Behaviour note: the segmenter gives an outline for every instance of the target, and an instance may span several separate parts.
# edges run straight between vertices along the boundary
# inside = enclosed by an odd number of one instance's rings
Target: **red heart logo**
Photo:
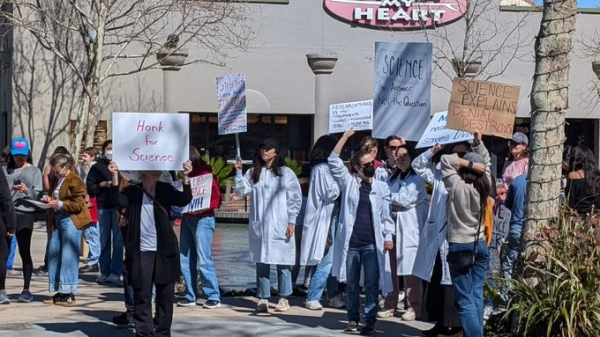
[[[26,143],[21,141],[17,142],[14,143],[15,148],[20,149],[22,149],[26,147]]]

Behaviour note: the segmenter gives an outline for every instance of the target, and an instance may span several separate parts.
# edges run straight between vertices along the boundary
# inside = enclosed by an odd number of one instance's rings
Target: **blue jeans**
[[[452,285],[459,308],[459,312],[465,337],[483,337],[483,286],[489,262],[489,252],[485,240],[479,240],[477,244],[477,250],[474,265],[464,272],[460,272],[451,268],[450,269]],[[449,243],[449,253],[458,251],[473,250],[473,243],[466,243],[462,244],[454,243]]]
[[[85,227],[82,231],[85,240],[89,247],[89,251],[87,265],[91,266],[97,264],[98,264],[100,253],[100,235],[98,225],[98,223],[93,223]]]
[[[185,298],[194,303],[197,299],[197,288],[198,268],[199,266],[202,286],[202,290],[208,300],[220,302],[220,295],[215,265],[212,258],[211,253],[212,240],[215,227],[215,220],[214,216],[206,216],[199,218],[183,217],[181,222],[180,241],[180,257],[181,271],[186,284]]]
[[[521,247],[521,229],[519,225],[519,228],[511,228],[507,237],[507,244],[502,251],[501,262],[501,269],[503,280],[500,290],[500,296],[505,305],[509,299],[510,284],[515,268],[515,262],[517,261]]]
[[[360,305],[360,283],[361,266],[364,270],[364,287],[366,292],[364,314],[366,322],[374,324],[377,320],[376,316],[378,309],[379,284],[380,272],[378,262],[377,251],[374,244],[364,245],[350,245],[346,262],[347,282],[347,300],[346,300],[348,319],[350,321],[360,321],[360,315],[359,311]]]
[[[306,301],[317,301],[321,299],[324,288],[327,285],[329,299],[337,295],[337,288],[338,286],[337,282],[332,282],[329,277],[332,267],[335,236],[334,236],[332,242],[332,243],[327,252],[323,257],[319,264],[317,264],[310,281]],[[333,236],[336,231],[337,217],[334,217],[331,221],[330,231]]]
[[[16,235],[12,235],[11,243],[9,249],[9,253],[7,261],[7,270],[12,270],[16,253],[17,245],[17,240]]]
[[[112,209],[99,209],[98,212],[99,217],[100,249],[99,263],[100,271],[103,276],[107,276],[111,275],[121,276],[123,265],[123,257],[124,245],[122,235],[118,224],[116,210]],[[111,248],[111,236],[112,238],[112,251]]]
[[[270,288],[270,264],[256,263],[257,298],[262,299],[267,299],[271,297]],[[277,265],[278,291],[280,297],[286,297],[292,294],[292,283],[291,270],[292,266],[286,265]]]
[[[55,214],[55,224],[50,238],[48,250],[48,261],[49,291],[67,294],[72,293],[77,295],[78,279],[79,251],[80,237],[80,233],[69,216],[66,212],[58,211]]]

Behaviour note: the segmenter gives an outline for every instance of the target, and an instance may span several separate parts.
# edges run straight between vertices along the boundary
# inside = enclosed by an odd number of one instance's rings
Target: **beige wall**
[[[397,32],[358,28],[330,17],[323,9],[323,0],[292,0],[289,5],[249,5],[257,34],[247,52],[230,51],[227,66],[222,68],[204,64],[191,65],[179,72],[180,90],[177,97],[180,111],[216,112],[216,100],[215,77],[226,74],[242,72],[246,74],[247,88],[258,91],[266,97],[271,113],[290,114],[314,114],[314,76],[307,63],[306,53],[336,52],[340,58],[330,79],[330,104],[369,99],[373,91],[373,48],[376,41],[401,42],[427,41],[425,34],[419,31]],[[534,67],[533,46],[542,13],[522,13],[494,11],[490,14],[502,29],[493,40],[484,45],[492,51],[508,29],[526,14],[526,24],[519,32],[522,45],[508,70],[490,80],[521,85],[521,99],[518,116],[529,116],[529,97]],[[103,118],[109,119],[112,111],[160,111],[162,106],[162,70],[153,70],[141,74],[110,80],[102,89],[106,99],[103,104]],[[598,95],[593,89],[598,80],[591,70],[591,58],[584,55],[579,44],[573,52],[569,118],[599,118]],[[36,95],[32,132],[35,136],[34,156],[40,156],[45,133],[44,129],[48,124],[48,112],[50,105],[50,95],[47,90]],[[432,90],[432,112],[446,110],[452,81],[437,70],[434,75],[435,86]],[[592,14],[578,14],[577,33],[580,41],[582,34],[590,35],[600,27],[600,17]],[[457,46],[463,38],[464,23],[460,21],[438,29],[450,35],[449,41]],[[490,72],[495,73],[509,60],[509,50],[504,50],[490,63]],[[50,152],[56,145],[67,145],[67,131],[54,130],[55,138],[50,141]],[[19,124],[14,117],[14,135],[19,136],[31,133]],[[59,125],[64,125],[74,107],[63,107]],[[37,75],[47,88],[51,77],[41,72]],[[189,46],[190,58],[201,53],[197,46]],[[429,37],[438,48],[441,40],[433,38],[434,33],[428,30]],[[25,77],[27,72],[14,72],[15,77]],[[15,58],[15,68],[24,61]],[[24,111],[14,108],[14,113],[23,115]]]

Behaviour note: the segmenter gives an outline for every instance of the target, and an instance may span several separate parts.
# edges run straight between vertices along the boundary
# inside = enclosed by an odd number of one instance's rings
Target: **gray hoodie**
[[[474,242],[478,227],[481,214],[480,197],[479,193],[472,184],[468,184],[458,175],[459,165],[458,157],[455,153],[450,155],[443,155],[441,158],[441,165],[444,185],[448,193],[448,201],[446,213],[448,226],[447,235],[448,242],[453,243],[470,243]],[[482,144],[476,147],[473,147],[473,151],[479,154],[484,158],[486,169],[485,173],[489,181],[491,181],[490,170],[491,160],[488,152],[484,145]],[[484,239],[483,225],[479,233],[479,239]]]
[[[43,190],[42,183],[42,176],[40,170],[35,166],[30,164],[23,168],[17,168],[10,174],[8,174],[6,165],[3,168],[5,172],[14,203],[16,212],[25,213],[30,213],[36,211],[36,208],[22,200],[25,197],[38,200]],[[25,193],[19,192],[13,189],[13,185],[16,180],[19,180],[26,185],[28,189]]]

